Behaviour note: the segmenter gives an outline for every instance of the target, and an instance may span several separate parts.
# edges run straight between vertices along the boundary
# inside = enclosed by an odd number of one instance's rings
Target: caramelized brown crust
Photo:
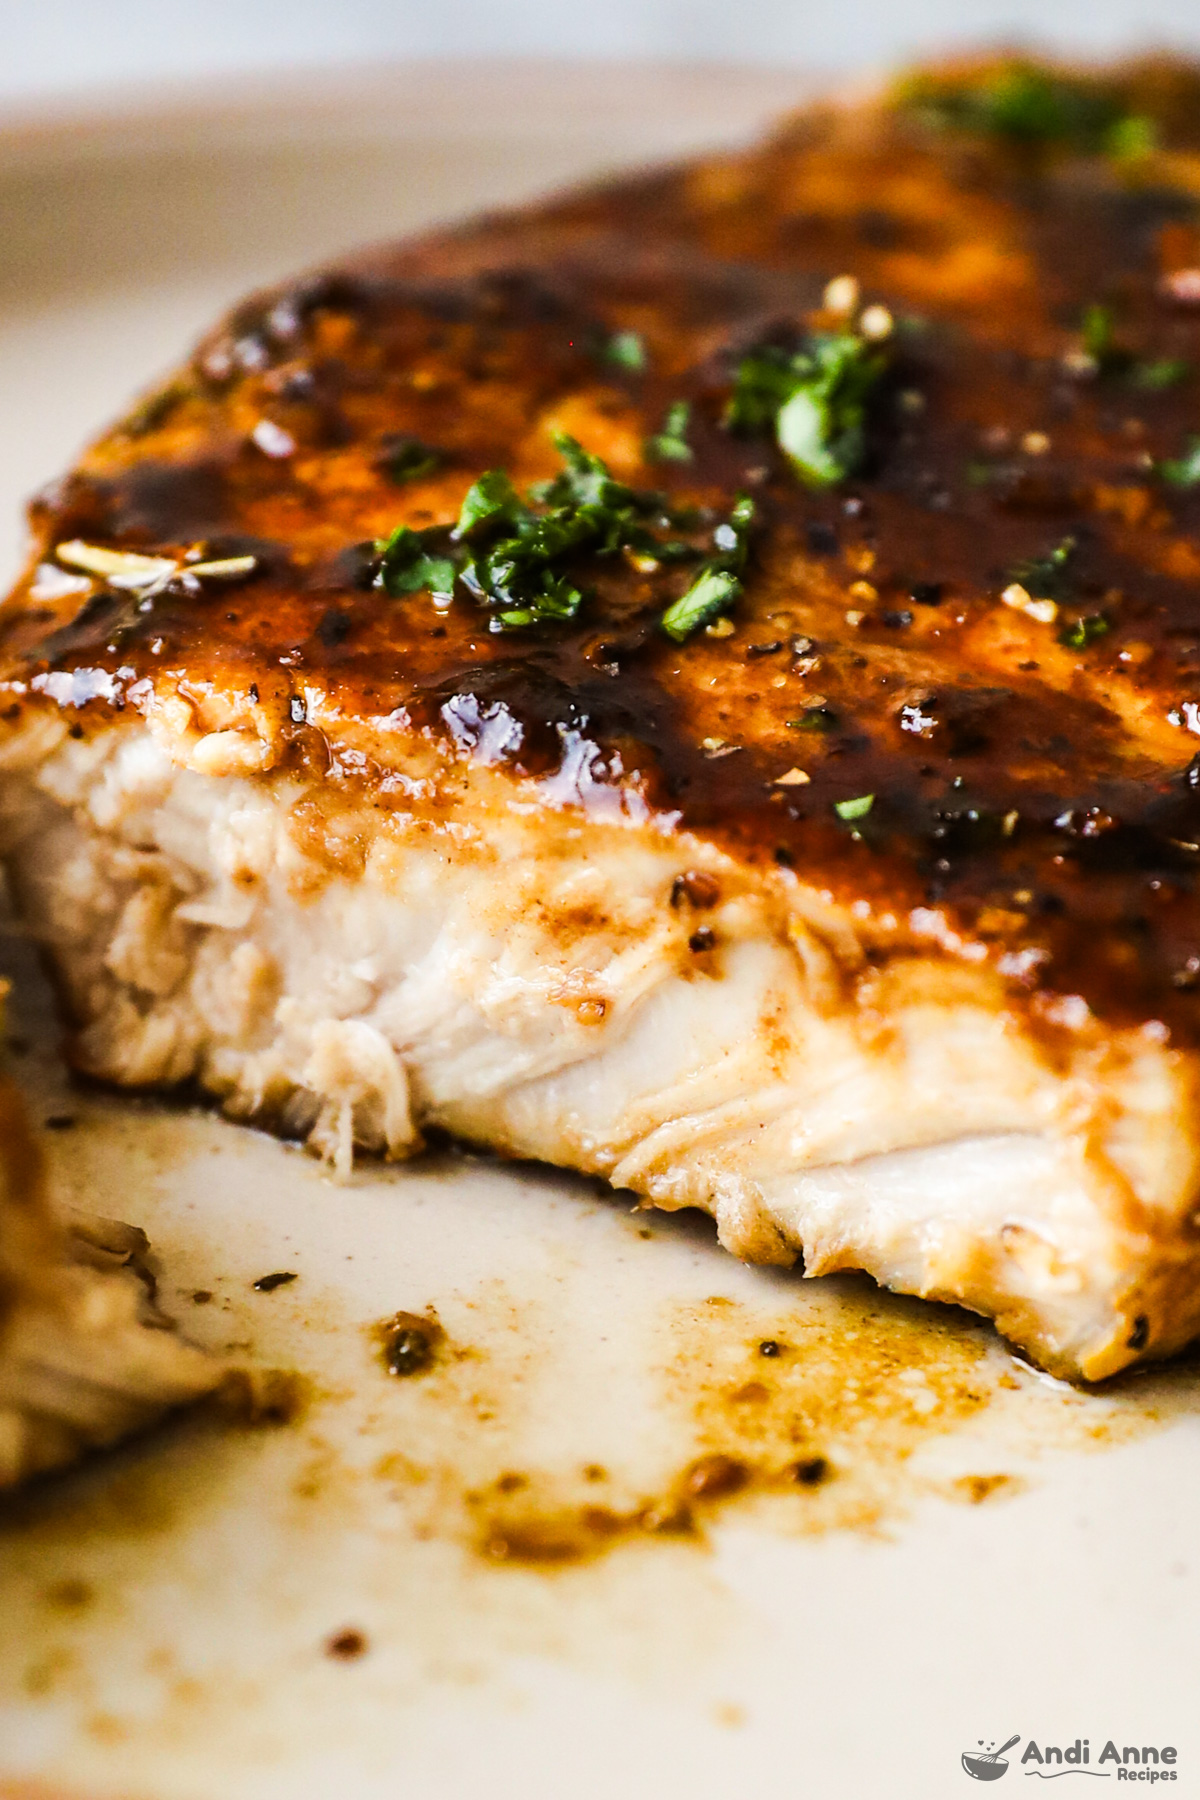
[[[312,766],[342,751],[335,727],[307,724],[304,691],[319,689],[344,722],[394,720],[471,749],[490,720],[489,755],[520,771],[587,766],[594,782],[619,779],[753,863],[788,862],[884,918],[927,920],[976,944],[1050,1022],[1072,994],[1113,1023],[1161,1021],[1175,1043],[1200,1043],[1200,793],[1188,774],[1200,721],[1200,485],[1172,486],[1158,465],[1181,457],[1200,418],[1200,272],[1200,73],[1160,64],[1122,76],[1128,111],[1157,114],[1166,147],[1130,159],[945,131],[893,106],[805,113],[758,150],[604,187],[359,259],[243,304],[172,383],[96,446],[32,511],[40,562],[68,538],[144,551],[256,556],[259,568],[241,585],[166,590],[143,608],[111,590],[32,600],[27,576],[9,602],[3,635],[11,721],[29,704],[73,707],[81,729],[110,718],[137,682],[220,695],[230,722],[281,707],[290,754]],[[686,577],[586,558],[573,573],[588,595],[575,621],[500,633],[469,599],[438,612],[424,592],[395,600],[371,585],[365,544],[400,524],[451,523],[472,480],[499,465],[520,485],[556,472],[553,429],[569,430],[622,477],[722,515],[740,490],[754,494],[760,518],[733,635],[671,642],[657,620]],[[828,493],[803,487],[767,438],[734,436],[721,424],[738,356],[782,322],[819,325],[825,283],[848,273],[898,321],[892,367],[872,409],[868,462]],[[1014,570],[1073,538],[1070,599],[1057,626],[1001,602]],[[646,464],[642,444],[677,400],[691,401],[691,463]],[[1111,308],[1125,360],[1096,369],[1080,353],[1080,318],[1098,302]],[[442,452],[440,469],[399,486],[387,474],[389,443],[408,433]],[[603,348],[617,330],[642,334],[645,369],[615,369]],[[1108,630],[1083,647],[1061,642],[1061,623],[1102,613]],[[822,701],[832,730],[803,732],[791,722]],[[851,829],[834,804],[870,794],[874,805]],[[1164,387],[1144,373],[1170,358],[1190,367]]]

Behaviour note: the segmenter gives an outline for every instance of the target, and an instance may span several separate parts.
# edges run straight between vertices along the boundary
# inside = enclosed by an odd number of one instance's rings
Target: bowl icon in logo
[[[1004,1753],[1019,1741],[1020,1734],[1015,1734],[997,1750],[990,1750],[973,1753],[962,1753],[961,1759],[964,1770],[975,1779],[983,1781],[993,1781],[1003,1777],[1009,1765],[1004,1759]]]

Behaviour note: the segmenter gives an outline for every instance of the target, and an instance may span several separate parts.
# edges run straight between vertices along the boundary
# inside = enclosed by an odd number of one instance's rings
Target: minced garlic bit
[[[711,638],[722,639],[732,636],[736,628],[732,620],[727,617],[721,617],[705,628],[705,635]]]
[[[61,565],[83,571],[102,580],[111,588],[147,595],[160,589],[177,577],[236,581],[253,573],[258,568],[258,559],[251,555],[197,561],[150,555],[89,544],[80,540],[70,540],[56,546],[54,554]]]
[[[257,567],[257,558],[249,555],[228,558],[183,565],[181,572],[195,577],[226,580],[236,579],[249,574]]]
[[[144,586],[174,572],[178,565],[175,559],[151,556],[92,545],[79,540],[71,540],[56,546],[55,554],[59,563],[102,577],[110,586],[134,588]]]
[[[865,580],[856,580],[848,589],[849,598],[869,604],[878,599],[878,591],[871,583]]]
[[[1034,430],[1024,434],[1020,441],[1020,448],[1026,454],[1032,456],[1041,456],[1047,453],[1051,446],[1051,440],[1046,433]]]
[[[850,609],[845,614],[845,621],[847,625],[855,628],[861,625],[866,616],[866,614],[860,610]]]
[[[858,328],[861,335],[869,341],[882,341],[890,337],[894,328],[894,321],[890,310],[881,304],[874,304],[864,309],[858,322]]]
[[[853,314],[858,307],[860,295],[860,285],[856,277],[850,274],[843,274],[831,280],[824,289],[823,302],[825,310],[836,315],[847,317]]]
[[[1034,599],[1022,584],[1014,582],[1004,589],[1000,597],[1003,603],[1040,623],[1051,624],[1058,618],[1058,608],[1057,603],[1050,599]]]
[[[811,780],[809,774],[797,767],[793,767],[782,775],[776,778],[773,785],[778,786],[796,786],[809,784]]]
[[[250,434],[251,440],[263,454],[275,460],[288,458],[295,453],[297,446],[293,436],[269,418],[262,418],[256,424]]]

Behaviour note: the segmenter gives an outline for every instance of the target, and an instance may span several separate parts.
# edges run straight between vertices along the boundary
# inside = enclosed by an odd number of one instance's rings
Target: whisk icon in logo
[[[974,1753],[962,1753],[961,1759],[964,1770],[975,1779],[983,1781],[993,1781],[1002,1777],[1009,1767],[1003,1755],[1019,1741],[1020,1734],[1015,1734],[998,1748],[985,1744],[980,1740],[980,1750]]]

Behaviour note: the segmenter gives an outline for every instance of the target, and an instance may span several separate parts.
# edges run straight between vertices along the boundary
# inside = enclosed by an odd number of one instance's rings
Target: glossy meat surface
[[[319,684],[348,718],[407,714],[419,728],[468,742],[488,716],[495,753],[516,768],[554,766],[566,741],[586,739],[594,772],[621,769],[656,804],[753,857],[791,859],[891,913],[935,907],[1037,993],[1078,995],[1110,1019],[1164,1021],[1177,1041],[1195,1042],[1200,921],[1193,892],[1200,802],[1188,780],[1200,692],[1200,484],[1170,485],[1160,467],[1185,456],[1200,389],[1195,76],[1171,66],[1128,77],[1127,112],[1158,107],[1165,149],[1128,159],[933,127],[910,108],[808,114],[750,154],[650,176],[371,256],[245,304],[174,383],[107,438],[34,512],[43,556],[70,538],[156,552],[253,553],[259,569],[245,584],[164,592],[143,612],[107,589],[11,606],[6,641],[19,671],[112,670],[82,688],[42,681],[43,693],[101,695],[80,716],[97,714],[141,678],[214,685],[239,713],[285,702],[288,756],[325,756],[302,720],[305,683]],[[405,523],[452,522],[473,478],[501,466],[520,484],[556,472],[552,429],[568,429],[624,478],[724,517],[738,491],[754,494],[760,514],[732,636],[672,642],[656,622],[687,574],[587,556],[576,570],[587,596],[574,622],[499,632],[469,598],[437,612],[423,593],[396,601],[368,585],[359,547]],[[864,469],[824,493],[805,487],[767,437],[722,428],[738,353],[776,329],[813,320],[828,280],[848,273],[898,321],[888,374],[872,405]],[[1057,621],[1049,626],[1001,602],[1017,571],[1072,539],[1075,545]],[[689,462],[645,462],[642,446],[677,400],[690,401]],[[388,457],[408,435],[438,451],[439,467],[397,486]],[[1110,309],[1115,350],[1088,365],[1080,322],[1097,305]],[[605,360],[615,332],[639,334],[644,369]],[[851,832],[832,808],[871,793],[872,812]],[[1104,620],[1093,642],[1060,642],[1080,620]],[[805,786],[772,785],[796,767],[812,778]]]

